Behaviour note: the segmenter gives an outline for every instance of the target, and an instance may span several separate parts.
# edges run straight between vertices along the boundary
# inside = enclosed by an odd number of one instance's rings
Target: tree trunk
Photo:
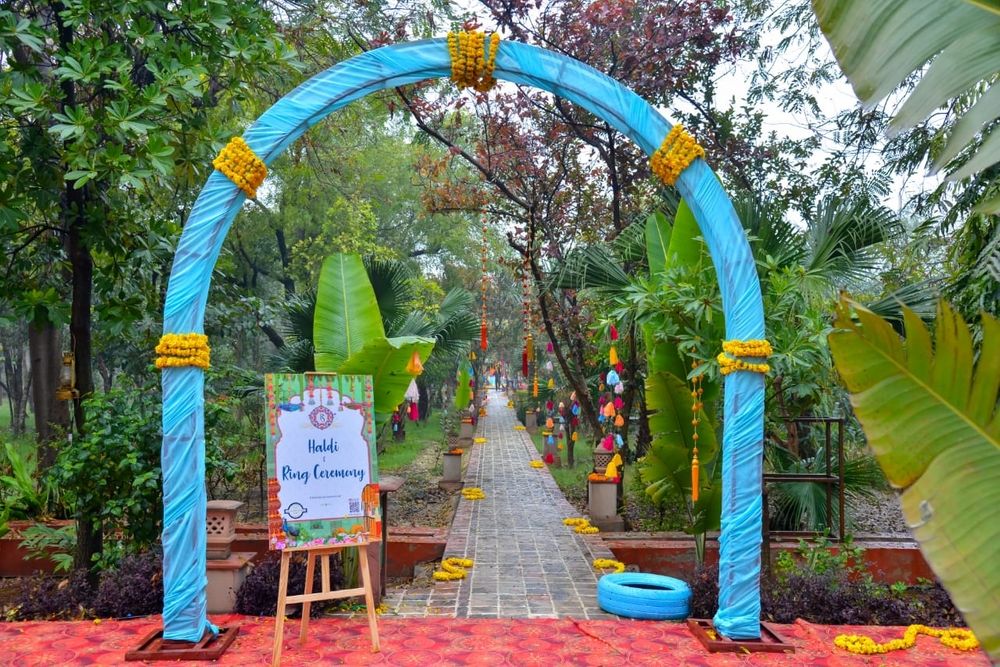
[[[60,336],[59,331],[50,323],[30,323],[28,329],[29,349],[31,372],[32,405],[35,421],[36,439],[39,445],[38,455],[39,469],[44,470],[52,466],[55,460],[56,449],[53,442],[69,425],[68,403],[56,399],[56,391],[60,383],[60,375],[62,366]]]
[[[92,324],[93,260],[89,248],[81,237],[85,213],[85,201],[82,195],[74,196],[80,190],[76,190],[66,194],[71,208],[69,212],[73,219],[69,226],[67,236],[67,252],[70,262],[72,274],[72,297],[70,326],[71,346],[75,359],[76,387],[79,392],[79,397],[74,403],[75,428],[78,434],[84,434],[86,425],[82,402],[93,393],[92,350],[91,328]]]
[[[23,325],[19,324],[14,327],[6,328],[3,332],[5,340],[3,362],[5,387],[11,416],[10,431],[13,436],[18,436],[24,433],[25,429],[28,386],[30,383],[26,377],[27,366],[25,362],[25,330]]]
[[[86,516],[77,517],[77,544],[74,556],[74,569],[87,569],[89,577],[96,578],[96,572],[93,568],[93,554],[101,554],[103,546],[103,527],[101,523]]]

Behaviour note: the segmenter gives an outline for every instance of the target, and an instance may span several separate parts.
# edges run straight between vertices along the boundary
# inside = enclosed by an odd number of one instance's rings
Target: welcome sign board
[[[268,482],[268,522],[270,547],[276,549],[359,543],[381,539],[382,530],[377,472],[371,376],[360,376],[312,373],[308,374],[270,374],[265,376],[266,402],[266,447]]]

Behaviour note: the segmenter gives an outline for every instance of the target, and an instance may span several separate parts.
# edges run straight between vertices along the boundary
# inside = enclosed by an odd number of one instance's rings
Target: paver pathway
[[[540,617],[613,618],[600,610],[596,600],[596,585],[599,574],[592,567],[593,559],[614,557],[598,536],[577,535],[562,520],[580,514],[564,497],[547,468],[531,469],[529,462],[540,457],[528,433],[514,429],[518,422],[503,393],[490,391],[487,417],[480,420],[476,436],[486,438],[486,443],[473,445],[465,475],[465,487],[481,487],[487,497],[481,501],[460,500],[444,554],[474,559],[475,564],[464,581],[436,583],[425,604],[436,613],[468,617]],[[398,609],[399,613],[418,613],[419,601],[407,600],[408,609]]]

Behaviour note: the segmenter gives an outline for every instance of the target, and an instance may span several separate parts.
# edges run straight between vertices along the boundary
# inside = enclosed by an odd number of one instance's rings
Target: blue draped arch
[[[212,627],[206,614],[206,503],[204,445],[204,373],[198,368],[167,368],[162,371],[163,407],[162,463],[164,498],[164,638],[197,642]],[[724,389],[723,490],[720,548],[719,610],[714,620],[717,629],[730,638],[759,638],[759,594],[764,386],[761,374],[741,372],[727,376]],[[445,39],[431,39],[383,47],[348,59],[307,80],[271,107],[242,135],[250,148],[269,165],[296,139],[335,110],[378,90],[450,75],[450,58]],[[583,107],[634,141],[649,155],[659,147],[672,125],[643,99],[617,81],[576,60],[527,44],[502,41],[496,57],[495,78],[546,90]],[[763,305],[754,262],[740,222],[720,182],[704,160],[698,159],[681,174],[676,186],[694,214],[710,252],[720,284],[728,340],[764,339]],[[212,172],[183,229],[169,279],[164,310],[164,333],[202,333],[211,276],[229,228],[246,196],[219,171]]]

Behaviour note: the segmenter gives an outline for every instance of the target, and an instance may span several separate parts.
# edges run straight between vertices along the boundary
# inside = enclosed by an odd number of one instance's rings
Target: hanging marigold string
[[[499,34],[493,33],[488,36],[482,31],[449,32],[447,41],[451,62],[451,77],[454,83],[463,89],[469,87],[480,92],[488,92],[496,82],[493,76],[496,56],[500,41]]]
[[[698,443],[699,439],[698,428],[700,421],[700,414],[703,407],[702,398],[703,394],[702,375],[699,374],[692,378],[692,431],[692,440],[693,444],[692,451],[691,474],[691,499],[693,503],[698,501],[700,486],[700,467],[698,455]],[[692,363],[692,368],[696,370],[699,366],[699,362],[695,359]]]
[[[938,638],[941,644],[958,650],[969,651],[977,649],[981,645],[971,630],[963,628],[937,629],[922,625],[915,624],[907,627],[902,638],[893,640],[883,643],[878,643],[868,636],[843,634],[835,637],[834,642],[835,646],[853,653],[866,655],[873,654],[883,654],[891,651],[910,648],[915,645],[917,635],[922,634]]]
[[[665,184],[673,186],[681,173],[685,169],[696,159],[705,155],[704,149],[697,142],[692,135],[687,132],[681,124],[676,124],[670,131],[664,139],[660,147],[655,151],[650,160],[651,169]]]
[[[480,339],[480,347],[482,351],[486,351],[488,347],[487,326],[487,236],[487,222],[485,210],[481,215],[482,238],[481,245],[481,316]]]
[[[267,176],[267,168],[263,161],[255,154],[241,137],[233,137],[213,161],[213,167],[222,173],[228,178],[251,199],[255,198],[257,189]]]
[[[194,367],[205,369],[210,367],[210,352],[207,335],[195,333],[176,334],[170,333],[161,336],[160,340],[155,349],[157,356],[155,362],[156,368],[161,369],[171,367]]]
[[[723,341],[723,351],[717,357],[721,374],[725,376],[733,372],[742,371],[755,372],[764,374],[770,372],[770,366],[766,363],[755,363],[744,361],[737,357],[766,358],[773,353],[772,347],[768,341],[763,339],[755,339],[746,341]]]

